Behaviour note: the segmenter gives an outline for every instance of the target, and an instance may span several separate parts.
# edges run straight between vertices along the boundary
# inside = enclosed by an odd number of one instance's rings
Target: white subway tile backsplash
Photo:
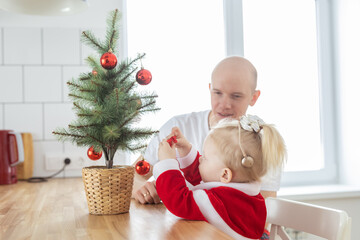
[[[43,66],[26,66],[24,69],[24,84],[25,102],[60,102],[62,99],[62,94],[61,71],[61,67]]]
[[[64,88],[63,95],[63,101],[66,102],[70,102],[70,98],[68,96],[69,92],[69,88],[68,87],[67,82],[74,78],[75,79],[79,77],[80,73],[83,73],[90,72],[90,68],[85,66],[64,66],[63,69],[63,90]]]
[[[84,158],[87,157],[87,151],[88,147],[82,146],[77,146],[76,143],[74,143],[67,141],[68,142],[64,142],[64,148],[65,152],[81,153]]]
[[[42,104],[4,104],[5,109],[4,114],[5,114],[4,123],[4,128],[22,132],[28,132],[32,133],[34,140],[38,140],[43,138],[43,108]]]
[[[80,30],[78,29],[45,28],[43,31],[44,45],[44,64],[80,64]]]
[[[52,140],[56,139],[52,132],[53,131],[57,128],[67,128],[70,123],[75,120],[75,113],[72,109],[73,104],[71,103],[61,103],[55,104],[47,103],[44,107],[44,136],[46,140]]]
[[[23,94],[22,73],[22,67],[18,66],[0,66],[0,88],[2,91],[0,95],[0,103],[18,102],[22,102],[23,100]]]
[[[107,165],[105,163],[105,158],[103,153],[102,157],[98,160],[94,161],[95,160],[90,160],[87,155],[88,146],[77,146],[77,145],[70,142],[66,142],[64,143],[65,153],[67,153],[77,155],[83,159],[83,164],[87,166],[99,165],[103,166]]]
[[[3,122],[4,116],[3,111],[4,109],[3,104],[0,104],[0,129],[4,129],[4,120]]]
[[[42,45],[41,28],[4,28],[3,34],[4,34],[3,38],[4,40],[3,45],[4,53],[4,64],[42,64]]]
[[[4,29],[0,28],[0,64],[3,64],[3,30]]]
[[[83,60],[92,54],[99,62],[101,54],[90,47],[86,46],[80,42],[81,28],[31,28],[5,27],[0,29],[0,87],[3,91],[0,95],[0,129],[10,129],[21,132],[29,132],[33,135],[34,145],[34,176],[48,176],[54,172],[45,170],[45,153],[67,153],[83,157],[88,165],[105,165],[104,158],[96,162],[88,160],[87,155],[88,146],[78,147],[75,143],[57,141],[51,132],[60,127],[67,128],[76,118],[72,103],[68,97],[68,87],[66,82],[74,78],[78,78],[81,73],[91,72],[91,68]],[[119,151],[115,156],[115,164],[128,164],[130,157],[128,153]],[[104,40],[106,31],[104,28],[90,29],[100,41]],[[60,176],[81,176],[81,170],[66,170]],[[119,45],[119,51],[123,46]]]
[[[33,176],[40,177],[48,176],[52,173],[48,171],[47,171],[45,167],[45,154],[48,152],[58,152],[62,153],[63,151],[63,145],[61,142],[55,141],[34,141],[33,145],[34,149],[34,167]]]

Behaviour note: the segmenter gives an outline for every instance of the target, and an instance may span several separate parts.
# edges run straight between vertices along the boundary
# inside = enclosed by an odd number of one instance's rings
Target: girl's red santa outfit
[[[200,155],[193,148],[185,158],[169,159],[159,161],[154,167],[153,174],[156,180],[156,187],[158,194],[165,205],[170,212],[179,217],[192,220],[200,220],[207,221],[235,239],[258,239],[263,235],[266,218],[266,208],[264,199],[260,193],[260,182],[244,183],[240,183],[202,182],[198,168]]]

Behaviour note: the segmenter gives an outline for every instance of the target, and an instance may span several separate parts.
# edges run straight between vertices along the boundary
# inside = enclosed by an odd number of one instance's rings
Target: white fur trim
[[[161,174],[162,173],[169,170],[179,170],[180,172],[179,165],[179,164],[177,160],[173,159],[167,159],[160,161],[155,164],[153,170],[153,175],[156,180]]]
[[[193,146],[190,151],[186,156],[181,158],[179,157],[178,159],[180,166],[181,169],[183,169],[189,166],[193,163],[196,158],[197,154],[197,151]]]
[[[181,173],[184,178],[186,185],[190,190],[194,188],[194,186],[186,180],[183,173],[179,168],[179,164],[177,160],[173,159],[168,159],[160,161],[154,165],[153,172],[153,176],[150,178],[154,178],[155,180],[164,172],[170,170],[177,170]]]
[[[208,222],[224,232],[235,239],[244,240],[248,240],[249,238],[244,237],[239,234],[229,227],[226,223],[216,211],[213,207],[208,197],[208,196],[204,190],[198,190],[193,192],[193,197],[199,208],[204,217],[206,218]]]
[[[260,182],[244,183],[236,183],[230,182],[232,183],[212,182],[205,182],[207,183],[202,183],[198,185],[194,186],[195,187],[191,190],[199,190],[206,189],[208,190],[214,188],[223,186],[224,187],[228,187],[233,188],[237,190],[241,191],[250,196],[254,196],[258,195],[260,191],[261,184]]]

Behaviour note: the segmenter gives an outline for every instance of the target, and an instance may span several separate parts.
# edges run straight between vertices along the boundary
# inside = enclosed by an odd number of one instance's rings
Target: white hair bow
[[[244,115],[240,118],[240,122],[241,126],[244,130],[257,132],[258,133],[262,128],[262,127],[265,123],[262,119],[255,115]]]

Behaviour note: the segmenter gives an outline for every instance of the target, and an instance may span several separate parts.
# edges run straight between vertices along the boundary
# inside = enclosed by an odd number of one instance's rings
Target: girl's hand
[[[180,156],[180,157],[184,157],[189,153],[191,149],[191,145],[181,132],[179,128],[177,127],[173,127],[171,133],[167,138],[168,140],[171,136],[175,136],[177,141],[177,143],[174,143],[175,149],[176,147]]]
[[[168,139],[165,139],[161,142],[160,142],[158,150],[158,155],[159,161],[166,159],[176,159],[176,153],[174,145],[173,144],[172,148],[166,140]]]

